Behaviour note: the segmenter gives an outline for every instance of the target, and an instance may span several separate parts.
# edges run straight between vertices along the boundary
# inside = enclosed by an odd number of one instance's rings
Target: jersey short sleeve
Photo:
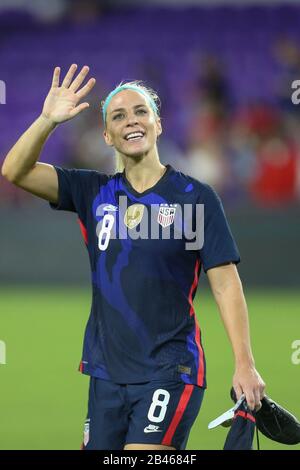
[[[58,204],[50,203],[50,208],[58,210],[62,210],[80,213],[84,212],[85,206],[90,194],[102,183],[107,180],[107,176],[96,171],[84,169],[67,169],[56,166],[54,166],[58,177]]]
[[[209,185],[205,185],[205,190],[201,202],[204,203],[204,244],[200,251],[200,255],[205,273],[209,269],[228,262],[239,263],[240,259],[240,255],[227,221],[221,200],[214,190]]]

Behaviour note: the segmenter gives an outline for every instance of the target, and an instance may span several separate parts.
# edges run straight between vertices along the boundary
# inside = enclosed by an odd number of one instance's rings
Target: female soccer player
[[[96,83],[93,77],[81,88],[89,69],[86,65],[74,79],[77,66],[73,63],[60,86],[60,68],[55,68],[52,85],[40,116],[21,137],[7,155],[1,173],[15,185],[49,201],[53,208],[77,212],[89,256],[92,273],[93,301],[86,330],[80,371],[90,376],[88,411],[85,427],[83,448],[88,449],[184,449],[192,426],[199,412],[205,387],[205,361],[201,338],[201,331],[196,318],[193,303],[201,268],[206,272],[233,349],[235,359],[234,388],[238,397],[244,392],[250,409],[258,407],[263,396],[265,384],[256,370],[250,344],[247,309],[236,265],[239,261],[239,254],[226,220],[219,198],[209,186],[160,163],[156,142],[162,131],[157,98],[154,92],[135,82],[121,85],[111,92],[103,103],[104,138],[108,146],[113,146],[125,170],[112,176],[89,170],[65,169],[37,162],[46,139],[59,123],[69,120],[88,107],[88,103],[79,104]],[[198,225],[197,208],[204,206],[204,225]],[[195,238],[204,230],[204,243],[194,243],[190,234]],[[185,232],[191,218],[195,229]]]

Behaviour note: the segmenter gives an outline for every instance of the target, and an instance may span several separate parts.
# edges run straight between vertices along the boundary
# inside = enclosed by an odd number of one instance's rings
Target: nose
[[[127,127],[130,126],[137,124],[138,124],[138,120],[137,117],[134,112],[130,112],[129,114],[128,112],[127,119]]]

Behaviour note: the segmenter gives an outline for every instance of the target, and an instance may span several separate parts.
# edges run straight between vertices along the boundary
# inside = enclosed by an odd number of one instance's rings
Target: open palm
[[[89,103],[85,102],[78,104],[80,100],[86,96],[94,86],[96,81],[93,77],[81,88],[80,87],[89,72],[89,67],[85,65],[73,81],[73,78],[77,68],[77,64],[72,64],[61,85],[59,87],[60,72],[60,68],[56,67],[53,74],[53,78],[51,88],[45,100],[42,113],[44,117],[48,118],[55,123],[61,123],[70,119],[71,119],[85,109],[89,107]]]

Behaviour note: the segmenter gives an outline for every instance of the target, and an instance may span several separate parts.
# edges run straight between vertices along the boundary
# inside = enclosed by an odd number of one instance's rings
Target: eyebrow
[[[111,114],[115,112],[124,111],[125,111],[125,108],[118,108],[113,110],[109,113]],[[146,104],[137,104],[139,105],[135,105],[134,108],[135,109],[139,108],[140,107],[146,107]]]

